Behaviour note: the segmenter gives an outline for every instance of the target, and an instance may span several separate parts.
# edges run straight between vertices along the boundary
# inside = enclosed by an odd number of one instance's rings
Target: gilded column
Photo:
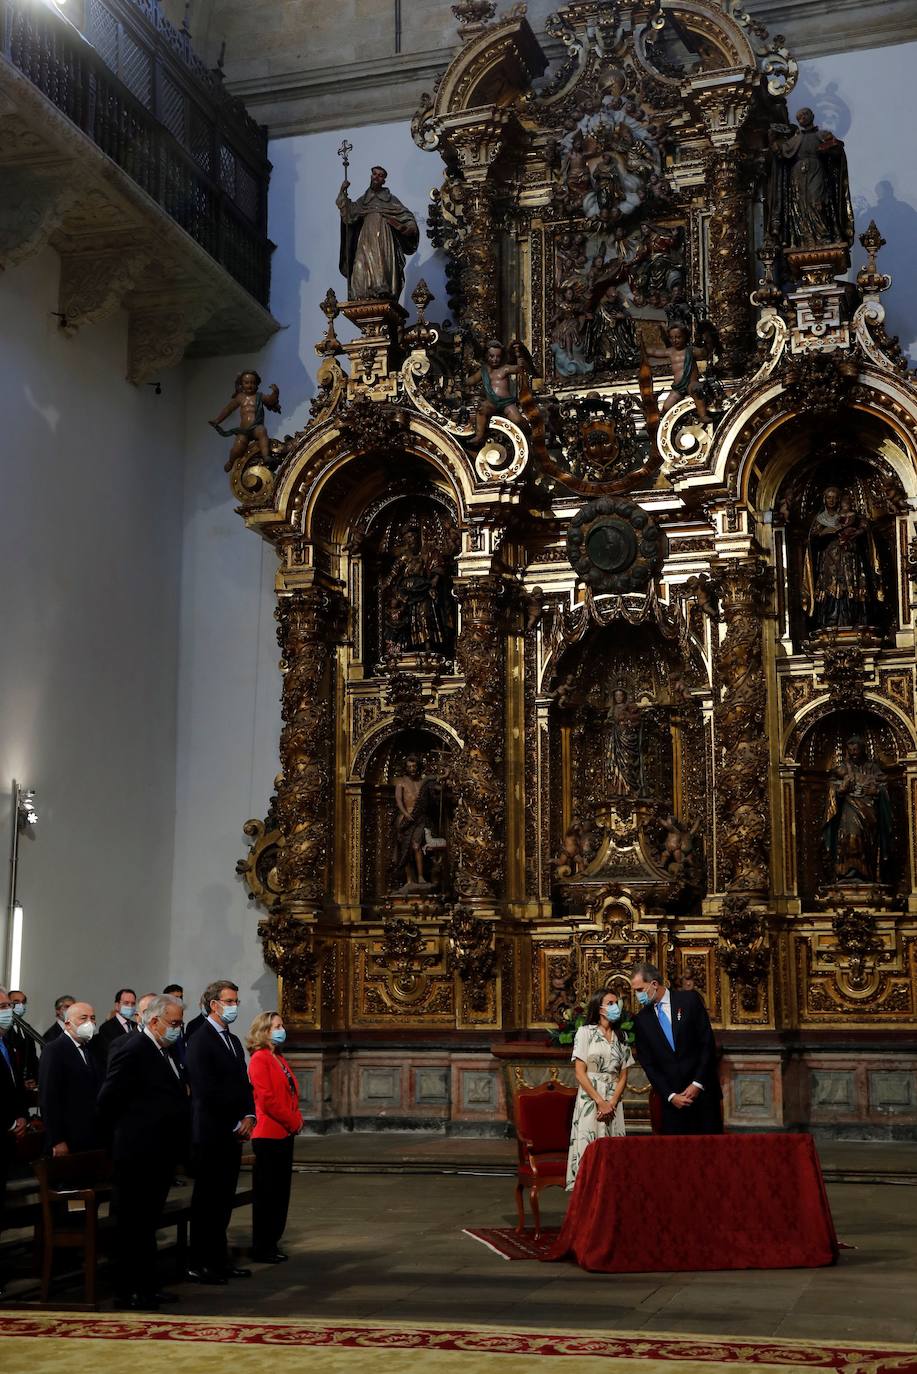
[[[753,338],[748,249],[747,188],[740,147],[733,146],[715,151],[710,159],[712,202],[709,253],[710,313],[720,335],[723,364],[728,375],[740,375],[745,365],[749,340]]]
[[[505,587],[498,577],[484,576],[462,579],[455,584],[455,594],[462,607],[461,628],[456,647],[457,667],[464,680],[459,726],[464,744],[455,781],[456,807],[451,831],[457,889],[462,898],[497,899],[502,893],[504,865],[504,815],[505,633],[502,602]]]
[[[766,688],[763,664],[763,630],[773,574],[761,558],[747,562],[728,564],[717,574],[726,629],[716,660],[718,698],[715,714],[718,766],[718,799],[717,888],[722,891],[765,897],[770,887],[769,760],[766,730]]]
[[[492,188],[488,182],[480,181],[471,185],[466,192],[465,211],[467,229],[461,245],[461,278],[464,303],[463,321],[482,344],[498,336],[498,325],[496,233],[493,216]]]
[[[282,595],[275,614],[282,657],[280,667],[283,674],[280,762],[273,812],[280,835],[276,866],[283,907],[300,915],[316,914],[327,892],[327,866],[332,813],[333,687],[334,644],[339,635],[345,605],[338,595],[316,586]]]

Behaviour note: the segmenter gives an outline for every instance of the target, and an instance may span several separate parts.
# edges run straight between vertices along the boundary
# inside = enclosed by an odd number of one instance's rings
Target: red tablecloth
[[[813,1138],[802,1134],[606,1138],[590,1144],[582,1160],[561,1233],[546,1260],[574,1259],[586,1270],[614,1272],[657,1272],[756,1268],[773,1269],[826,1266],[837,1261],[838,1245]]]

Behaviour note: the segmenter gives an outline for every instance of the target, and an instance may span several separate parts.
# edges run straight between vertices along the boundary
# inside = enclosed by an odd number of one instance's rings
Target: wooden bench
[[[12,1180],[5,1215],[7,1229],[34,1226],[35,1269],[41,1277],[39,1306],[49,1305],[55,1253],[60,1250],[75,1250],[81,1253],[84,1282],[84,1307],[97,1310],[97,1284],[98,1264],[104,1238],[113,1228],[113,1218],[101,1214],[101,1206],[111,1197],[111,1164],[106,1151],[96,1151],[82,1154],[43,1158],[34,1164],[35,1178]],[[187,1265],[191,1194],[184,1196],[169,1195],[159,1229],[175,1229],[176,1273],[181,1278]],[[236,1190],[232,1210],[251,1204],[253,1191],[250,1179]],[[254,1155],[243,1156],[242,1169],[250,1171]]]

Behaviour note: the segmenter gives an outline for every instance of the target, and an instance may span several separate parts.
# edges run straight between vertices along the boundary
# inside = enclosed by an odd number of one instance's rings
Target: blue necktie
[[[659,1004],[657,1011],[658,1021],[669,1044],[674,1052],[675,1046],[671,1022],[662,1004]]]
[[[1,1037],[0,1040],[0,1053],[5,1061],[15,1082],[15,1072],[10,1054],[5,1042]]]

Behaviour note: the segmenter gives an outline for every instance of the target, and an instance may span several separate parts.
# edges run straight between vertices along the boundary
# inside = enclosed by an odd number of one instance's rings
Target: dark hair
[[[76,999],[67,993],[55,999],[54,1006],[55,1013],[59,1013],[62,1009],[64,1003],[74,1003]]]
[[[585,1014],[584,1025],[590,1026],[599,1024],[600,1012],[603,1001],[609,994],[613,995],[619,1003],[623,1002],[620,995],[614,988],[603,988],[594,993],[589,1000]],[[612,1023],[612,1028],[620,1041],[626,1044],[626,1038],[620,1022]],[[622,1017],[624,1008],[622,1003]]]
[[[211,1002],[220,1000],[220,993],[225,989],[238,992],[238,988],[236,984],[227,978],[212,981],[205,989],[201,997],[201,1007],[205,1015],[209,1015],[211,1011]]]
[[[239,392],[242,388],[242,378],[249,374],[254,376],[256,386],[261,386],[261,375],[253,368],[246,368],[236,376],[234,391]]]
[[[114,1002],[117,1006],[124,994],[130,994],[136,998],[136,993],[133,989],[126,987],[118,989],[114,996]]]
[[[166,986],[163,990],[163,995],[176,994],[183,995],[183,989],[182,985],[175,984],[174,983]]]
[[[631,972],[632,977],[638,975],[642,977],[644,981],[650,982],[655,981],[661,984],[663,983],[663,978],[660,969],[652,963],[645,961],[638,961],[633,966]]]

